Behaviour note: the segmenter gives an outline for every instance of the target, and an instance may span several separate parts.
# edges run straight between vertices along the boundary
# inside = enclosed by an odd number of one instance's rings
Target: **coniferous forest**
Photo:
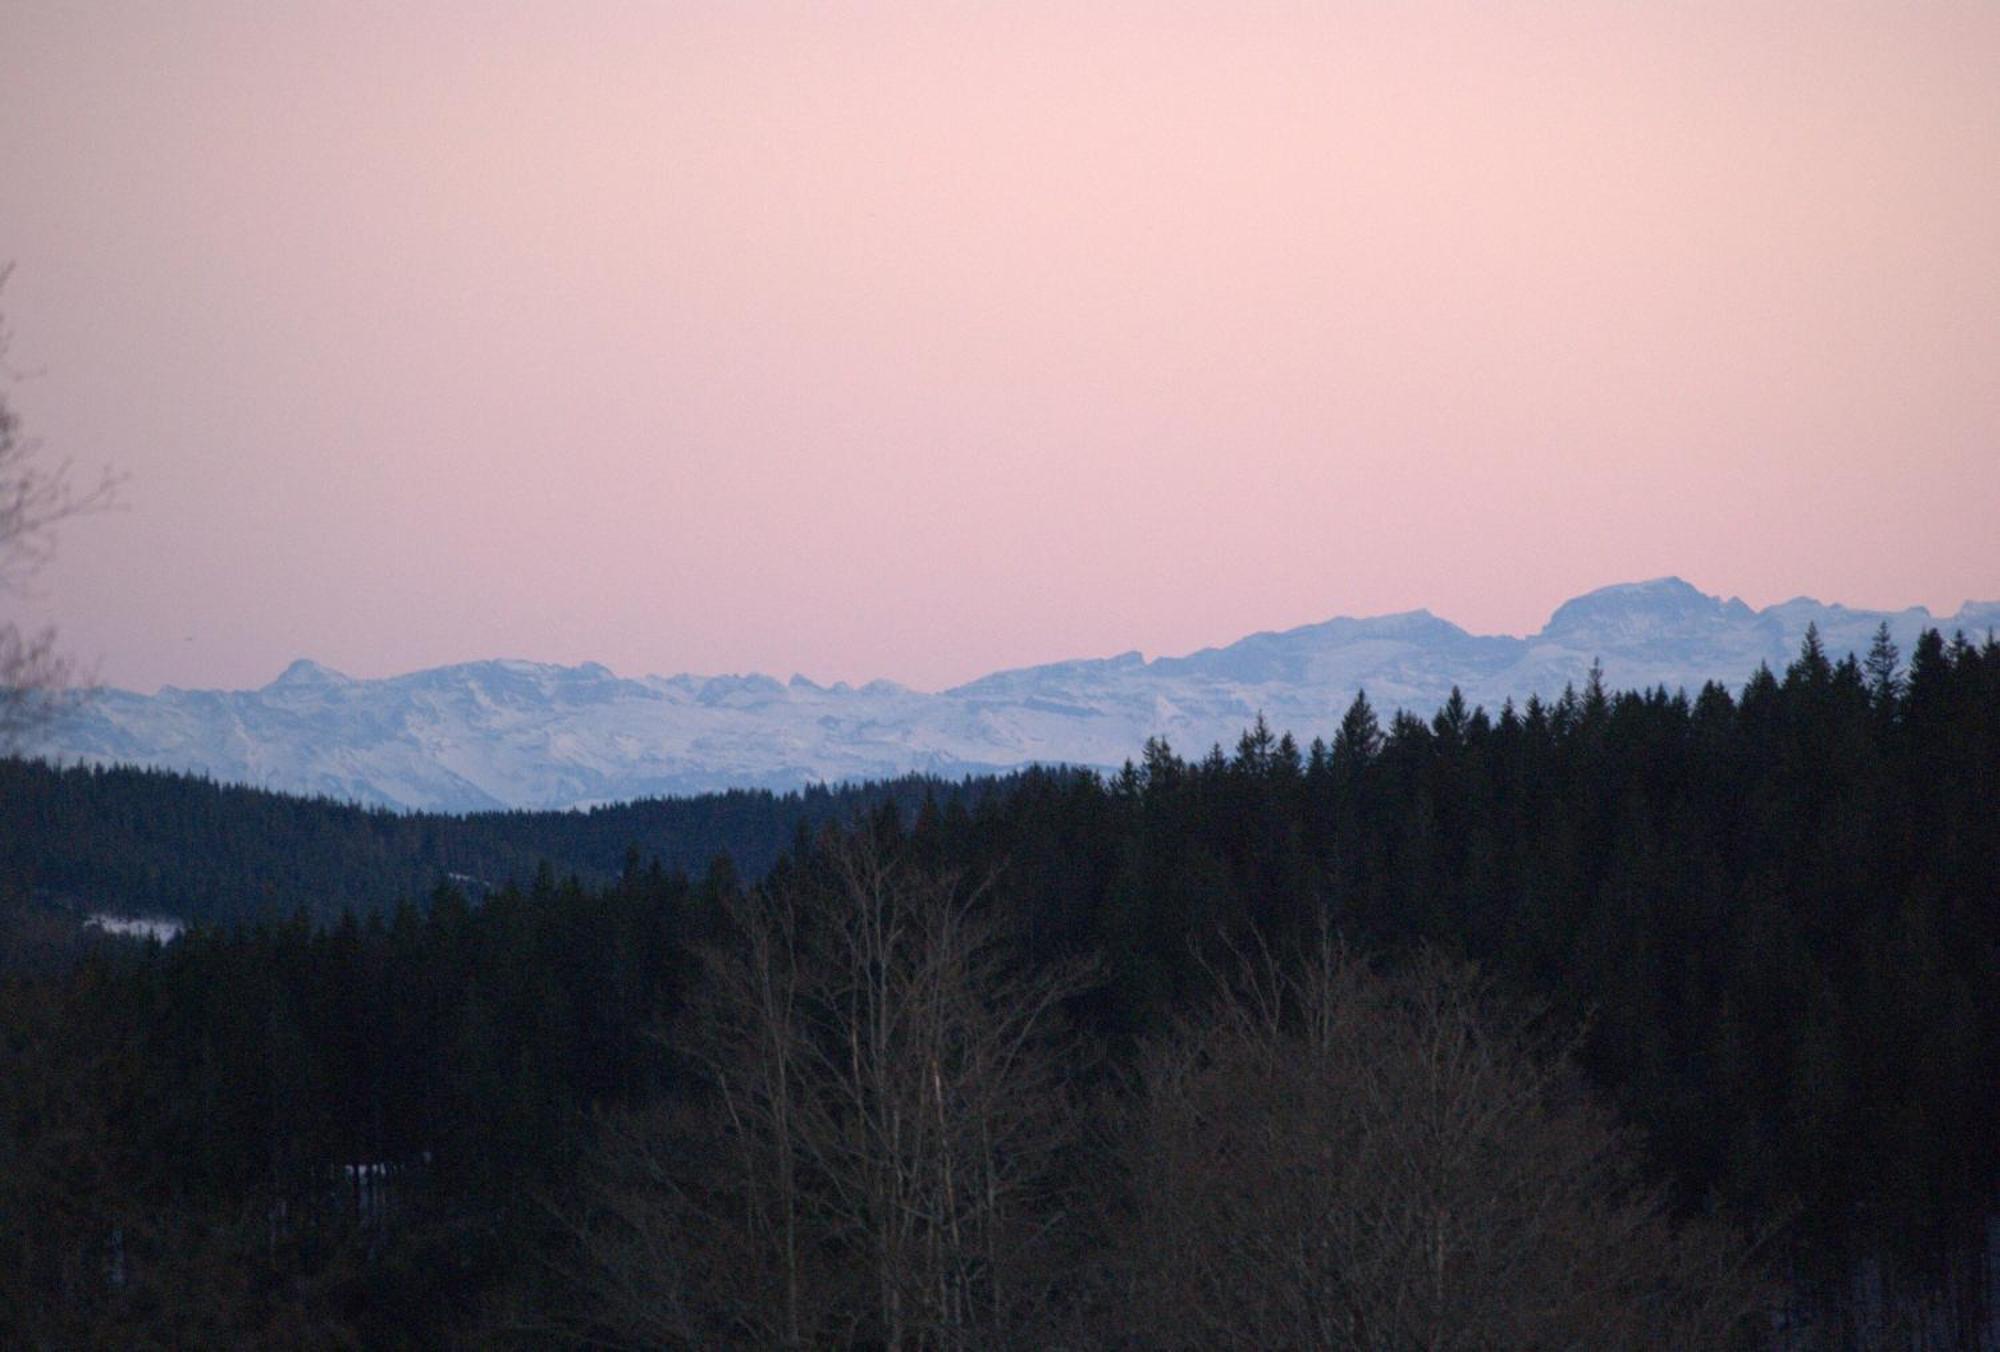
[[[542,863],[594,885],[616,879],[630,850],[671,869],[697,873],[724,853],[746,874],[761,875],[799,836],[893,801],[906,815],[927,798],[944,801],[1007,791],[1009,777],[954,782],[920,776],[854,786],[814,787],[788,794],[746,789],[686,799],[649,800],[561,812],[399,813],[135,768],[52,767],[42,762],[0,759],[0,884],[58,911],[170,916],[186,922],[226,925],[300,912],[324,924],[346,912],[383,913],[449,879],[475,895],[510,878],[526,881]]]
[[[51,897],[133,897],[200,921],[173,943],[20,944],[0,997],[0,1342],[19,1346],[1981,1347],[1994,1330],[1994,1221],[2000,1201],[2000,644],[1928,634],[1913,651],[1831,663],[1813,638],[1786,671],[1695,693],[1582,691],[1491,712],[1455,699],[1428,721],[1354,704],[1307,746],[1258,724],[1205,755],[1151,743],[1118,775],[1048,770],[983,787],[919,783],[806,800],[741,798],[515,820],[398,818],[138,773],[4,767],[9,922],[17,936]]]

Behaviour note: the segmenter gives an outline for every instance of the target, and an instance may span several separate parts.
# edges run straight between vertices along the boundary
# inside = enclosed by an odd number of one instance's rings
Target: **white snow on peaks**
[[[1935,618],[1922,607],[1883,614],[1799,599],[1758,611],[1667,578],[1603,588],[1563,604],[1537,635],[1476,636],[1424,610],[1366,619],[1340,618],[1150,662],[1136,652],[998,672],[941,693],[922,693],[882,679],[857,688],[755,674],[622,678],[595,662],[572,668],[514,660],[465,663],[381,680],[357,680],[303,659],[258,691],[104,692],[48,732],[36,752],[57,760],[151,765],[277,789],[410,809],[558,808],[737,787],[785,788],[922,771],[953,777],[1052,762],[1113,769],[1157,735],[1190,756],[1233,742],[1258,714],[1303,742],[1329,735],[1361,687],[1385,718],[1399,707],[1427,716],[1459,685],[1468,701],[1496,710],[1505,698],[1556,697],[1600,660],[1610,688],[1697,689],[1711,678],[1737,688],[1763,663],[1782,671],[1815,623],[1830,659],[1865,651],[1884,620],[1906,657],[1926,626],[1981,638],[2000,622],[2000,603],[1968,603],[1956,616]]]

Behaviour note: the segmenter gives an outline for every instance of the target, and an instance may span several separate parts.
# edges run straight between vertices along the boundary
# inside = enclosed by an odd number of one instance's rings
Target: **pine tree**
[[[1373,761],[1382,749],[1383,738],[1379,722],[1364,690],[1359,690],[1343,718],[1334,739],[1332,753],[1334,764],[1347,774],[1352,774]]]

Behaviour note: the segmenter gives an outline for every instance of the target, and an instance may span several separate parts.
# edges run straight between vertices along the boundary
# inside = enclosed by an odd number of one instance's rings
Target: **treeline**
[[[995,808],[1004,825],[941,821],[939,856],[994,868],[1030,923],[1110,962],[1104,1026],[1143,1032],[1204,981],[1195,936],[1306,933],[1323,918],[1367,951],[1398,955],[1427,945],[1468,957],[1587,1028],[1580,1059],[1626,1120],[1641,1127],[1685,1214],[1713,1208],[1755,1225],[1785,1225],[1804,1275],[1839,1284],[1864,1260],[1889,1284],[1943,1282],[1965,1326],[1993,1292],[1986,1232],[2000,1193],[2000,645],[1924,635],[1905,669],[1885,633],[1866,662],[1830,663],[1813,635],[1783,675],[1760,671],[1736,697],[1713,683],[1695,695],[1587,689],[1492,716],[1454,699],[1428,722],[1400,715],[1383,728],[1359,699],[1330,741],[1303,748],[1257,727],[1234,750],[1187,762],[1160,745],[1110,783],[1019,795]]]
[[[955,782],[920,776],[853,786],[816,786],[782,795],[756,789],[560,812],[403,813],[277,793],[170,772],[126,767],[57,767],[17,758],[0,760],[0,912],[31,897],[77,909],[224,926],[303,913],[317,923],[331,924],[344,912],[382,913],[449,880],[472,892],[530,879],[541,863],[595,885],[615,879],[631,849],[672,869],[697,872],[725,853],[746,875],[761,875],[799,836],[890,801],[909,814],[927,797],[940,801],[1006,791],[1006,778]]]
[[[1472,1345],[1662,1345],[1635,1330],[1681,1328],[1685,1346],[1712,1345],[1747,1301],[1741,1235],[1789,1286],[1793,1334],[1807,1346],[1880,1342],[1892,1317],[1936,1346],[1973,1345],[1992,1319],[1982,1252],[2000,1161],[2000,645],[1925,635],[1905,667],[1884,638],[1866,662],[1830,663],[1813,637],[1784,674],[1761,672],[1739,694],[1581,691],[1488,714],[1455,699],[1429,721],[1351,706],[1331,739],[1303,747],[1262,727],[1193,761],[1157,743],[1119,776],[1024,775],[1005,793],[878,812],[852,832],[799,841],[755,889],[722,867],[695,883],[634,858],[603,886],[541,876],[472,905],[455,891],[366,920],[220,931],[1,988],[0,1181],[11,1341],[504,1341],[740,1342],[1214,1344],[1401,1346],[1467,1327]]]
[[[1397,715],[1384,729],[1359,699],[1330,741],[1303,748],[1258,726],[1233,749],[1189,763],[1158,744],[1115,780],[1017,794],[980,821],[945,812],[935,824],[937,857],[1000,870],[1000,886],[1038,932],[1107,956],[1105,1026],[1143,1032],[1203,981],[1194,936],[1307,933],[1323,919],[1368,951],[1395,954],[1428,945],[1472,958],[1588,1026],[1584,1064],[1650,1138],[1689,1208],[1714,1200],[1750,1216],[1798,1215],[1824,1248],[1888,1245],[1914,1258],[1971,1232],[1995,1208],[2000,1110],[2000,646],[1929,634],[1903,670],[1885,637],[1868,663],[1829,663],[1814,637],[1782,676],[1761,671],[1737,697],[1712,684],[1691,698],[1661,691],[1612,695],[1597,685],[1491,716],[1453,699],[1430,721]]]

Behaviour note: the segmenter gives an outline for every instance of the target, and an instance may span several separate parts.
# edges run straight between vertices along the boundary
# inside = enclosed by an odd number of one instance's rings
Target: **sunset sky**
[[[1760,606],[1798,594],[1875,607],[2000,599],[2000,5],[1990,3],[1212,4],[98,4],[0,0],[0,260],[8,260],[9,397],[51,457],[125,473],[122,510],[71,523],[20,616],[57,622],[72,653],[121,687],[260,685],[299,655],[363,676],[493,656],[606,663],[622,673],[749,671],[942,687],[995,668],[1127,650],[1178,653],[1261,629],[1425,606],[1476,631],[1526,633],[1578,591],[1668,573]]]

